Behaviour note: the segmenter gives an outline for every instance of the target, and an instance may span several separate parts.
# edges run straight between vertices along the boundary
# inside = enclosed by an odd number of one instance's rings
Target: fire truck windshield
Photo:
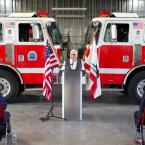
[[[47,31],[52,39],[54,45],[60,45],[61,43],[61,39],[59,30],[55,22],[48,22],[47,27]]]
[[[96,43],[97,45],[100,33],[101,27],[101,23],[96,21],[92,22],[91,22],[88,27],[87,33],[86,34],[85,43],[88,44],[89,44],[92,37],[95,31],[96,31]]]

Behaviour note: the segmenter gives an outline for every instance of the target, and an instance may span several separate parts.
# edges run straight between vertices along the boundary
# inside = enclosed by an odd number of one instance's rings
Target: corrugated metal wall
[[[50,16],[55,17],[58,22],[61,32],[65,33],[69,33],[71,37],[71,41],[72,43],[77,45],[81,43],[85,30],[86,27],[90,20],[98,14],[100,10],[108,10],[111,12],[136,12],[141,16],[145,16],[145,0],[0,0],[0,13],[1,15],[8,14],[11,12],[18,11],[33,11],[44,10],[48,11]]]

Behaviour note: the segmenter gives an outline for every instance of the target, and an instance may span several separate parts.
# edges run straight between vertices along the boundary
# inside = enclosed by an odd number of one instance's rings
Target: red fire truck
[[[0,18],[0,90],[1,92],[7,100],[10,100],[20,92],[24,92],[25,88],[29,88],[35,85],[36,86],[42,85],[43,79],[43,71],[45,60],[45,49],[46,41],[49,35],[52,39],[54,47],[60,59],[61,47],[61,40],[59,30],[55,21],[53,18],[43,17],[44,12],[40,13],[11,13],[8,17]]]
[[[98,52],[99,62],[100,71],[101,83],[103,90],[120,91],[126,93],[136,102],[138,102],[143,93],[145,89],[145,18],[139,18],[138,14],[132,13],[113,13],[112,15],[105,17],[99,17],[93,18],[88,27],[85,39],[86,47],[87,49],[92,36],[96,30],[96,43]]]

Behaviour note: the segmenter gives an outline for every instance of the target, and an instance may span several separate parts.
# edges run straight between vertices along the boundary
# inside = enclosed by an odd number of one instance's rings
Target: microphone
[[[70,70],[67,68],[66,67],[67,65],[71,66],[75,64],[73,62],[69,64],[63,64],[60,66],[61,70],[60,69],[61,72],[66,70]],[[71,71],[73,69],[70,68]]]
[[[60,65],[59,67],[67,66],[66,65],[65,63],[64,65]],[[72,63],[69,65],[73,65],[73,63]]]

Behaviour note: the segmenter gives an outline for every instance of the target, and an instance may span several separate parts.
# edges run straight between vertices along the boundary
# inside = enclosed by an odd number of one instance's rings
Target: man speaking
[[[73,48],[70,52],[70,59],[66,60],[63,65],[61,69],[62,70],[81,70],[83,74],[85,73],[85,69],[83,63],[83,61],[82,60],[78,58],[78,51],[74,49]]]

